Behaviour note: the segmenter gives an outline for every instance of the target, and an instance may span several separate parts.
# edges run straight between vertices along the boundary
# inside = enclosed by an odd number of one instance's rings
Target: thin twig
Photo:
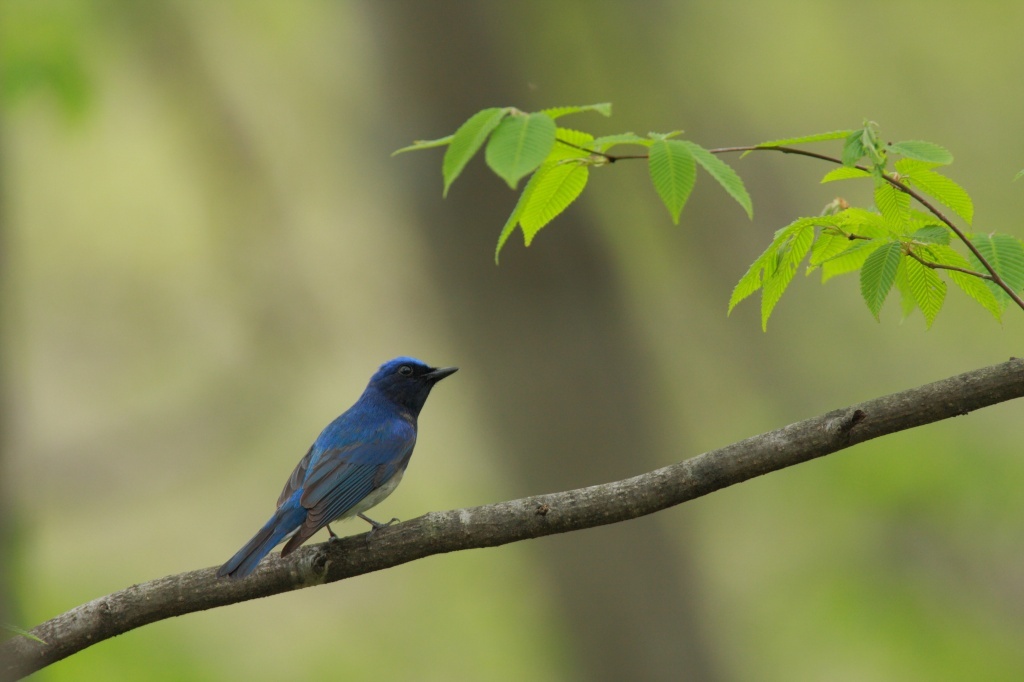
[[[980,273],[972,270],[955,266],[931,262],[924,259],[911,249],[908,249],[904,252],[910,257],[927,267],[933,269],[942,269],[956,271],[979,278],[984,280],[993,281],[992,276],[984,273]]]

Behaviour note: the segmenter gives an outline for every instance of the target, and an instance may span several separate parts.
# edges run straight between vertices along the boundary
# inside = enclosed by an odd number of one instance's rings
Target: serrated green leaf
[[[753,211],[752,202],[741,178],[729,165],[703,147],[691,141],[683,140],[683,144],[687,145],[694,158],[744,209],[752,220]]]
[[[556,107],[542,110],[543,113],[554,119],[558,118],[565,115],[594,111],[606,117],[610,117],[612,112],[612,107],[611,103],[600,103],[596,104]]]
[[[735,286],[731,296],[728,309],[729,313],[740,302],[762,287],[762,281],[767,281],[775,275],[780,266],[790,267],[794,271],[810,247],[816,218],[801,218],[776,232],[770,245],[754,262]],[[781,291],[777,294],[781,296]]]
[[[447,195],[449,187],[462,171],[471,158],[477,153],[487,138],[509,113],[508,108],[486,108],[473,115],[456,130],[445,153],[442,166],[444,183],[443,196]]]
[[[581,159],[588,158],[592,154],[587,150],[593,149],[594,137],[588,133],[567,128],[558,127],[556,131],[556,142],[544,163],[569,159]]]
[[[784,146],[814,142],[846,138],[851,134],[860,131],[846,130],[837,130],[834,131],[780,139],[763,142],[755,145],[760,148]]]
[[[491,135],[486,147],[485,156],[488,166],[514,190],[522,177],[535,170],[546,158],[555,144],[556,126],[552,118],[541,112],[527,115],[511,115],[504,118]]]
[[[915,209],[912,205],[909,215],[909,220],[908,225],[911,230],[918,230],[927,227],[939,227],[948,230],[948,227],[932,214]]]
[[[1000,322],[1004,306],[989,287],[990,282],[979,277],[954,270],[943,270],[957,286],[991,313]],[[926,248],[927,259],[939,264],[971,270],[980,267],[976,260],[974,265],[950,246],[940,245],[931,245]]]
[[[649,138],[642,137],[631,132],[622,133],[595,138],[593,142],[593,147],[596,151],[605,152],[614,146],[625,144],[638,145],[648,147],[654,142]]]
[[[823,231],[813,244],[806,274],[809,275],[824,262],[838,255],[853,246],[855,240],[851,240],[843,234],[835,233],[830,234]]]
[[[775,257],[775,249],[770,246],[768,250],[761,254],[748,269],[738,282],[734,288],[730,298],[727,314],[730,314],[732,309],[740,302],[761,288],[762,280],[762,274],[768,260]]]
[[[919,140],[909,140],[888,145],[889,152],[900,154],[908,158],[941,165],[947,165],[953,162],[953,156],[948,150],[941,146],[933,143]]]
[[[412,145],[404,147],[392,152],[391,156],[393,157],[406,152],[434,148],[449,145],[455,135],[449,135],[445,137],[433,140],[420,140],[414,141]]]
[[[906,263],[911,259],[905,258],[902,259],[898,268],[895,283],[895,287],[900,294],[900,298],[902,313],[902,319],[905,321],[917,306],[916,302],[907,277]]]
[[[827,173],[821,180],[822,184],[834,181],[857,178],[870,177],[872,174],[861,169],[844,166],[840,166]]]
[[[946,227],[941,225],[930,225],[917,230],[910,236],[914,241],[927,243],[949,245],[952,232]]]
[[[861,237],[878,238],[887,238],[893,233],[887,226],[886,222],[881,214],[857,207],[851,207],[834,215],[837,225],[847,233]]]
[[[945,299],[947,287],[936,271],[911,258],[907,257],[902,259],[899,267],[906,272],[906,279],[915,304],[921,310],[926,322],[926,327],[930,328]]]
[[[765,279],[762,289],[761,310],[761,316],[762,330],[767,331],[767,322],[777,303],[793,278],[795,274],[795,269],[785,268],[778,268],[771,277]]]
[[[885,165],[886,159],[885,152],[879,149],[879,143],[876,126],[871,123],[866,124],[861,132],[861,143],[865,153],[871,161],[876,170],[881,170]]]
[[[800,219],[784,230],[788,235],[788,241],[781,245],[777,253],[777,265],[770,273],[766,270],[763,283],[761,312],[762,320],[762,330],[766,332],[767,322],[777,303],[793,278],[800,264],[811,247],[814,235],[814,226],[813,219]]]
[[[1024,290],[1024,244],[1013,236],[1002,234],[992,234],[990,235],[975,235],[971,240],[979,251],[996,271],[1007,285],[1016,292]],[[1011,300],[1004,290],[992,282],[985,282],[1004,308]],[[984,267],[971,253],[969,257],[977,270],[987,272]]]
[[[886,226],[895,234],[904,234],[908,228],[910,205],[910,196],[885,180],[877,179],[874,196],[876,205],[884,218]]]
[[[683,141],[673,140],[657,140],[651,145],[648,164],[649,174],[657,192],[668,210],[674,223],[678,224],[679,216],[684,205],[694,186],[696,175],[696,164],[689,147]]]
[[[579,163],[566,162],[543,165],[535,174],[536,184],[520,216],[520,225],[524,234],[525,245],[529,246],[537,232],[568,207],[580,194],[586,185],[589,175],[588,166]]]
[[[684,130],[675,130],[665,133],[649,132],[648,137],[652,142],[654,141],[667,140],[678,136],[683,134]]]
[[[896,161],[894,165],[900,176],[910,176],[922,170],[931,170],[942,165],[932,162],[928,162],[907,158],[901,158]]]
[[[500,252],[508,239],[519,223],[520,216],[532,190],[531,184],[533,184],[534,176],[527,184],[519,198],[513,210],[502,229],[498,241],[495,252],[495,265],[499,264],[499,260]]]
[[[822,284],[834,277],[860,269],[871,253],[881,246],[883,242],[875,240],[856,240],[852,247],[821,263],[822,277]]]
[[[955,212],[970,225],[973,219],[973,202],[968,193],[956,182],[941,174],[926,168],[919,168],[903,175],[910,179],[910,184],[931,196]]]
[[[894,282],[901,258],[903,257],[902,246],[899,242],[888,242],[881,245],[866,258],[861,269],[860,283],[862,296],[876,320],[879,319],[879,312]]]
[[[858,161],[865,155],[865,149],[862,140],[862,130],[854,130],[847,135],[845,140],[841,158],[843,165],[849,167],[856,166]]]

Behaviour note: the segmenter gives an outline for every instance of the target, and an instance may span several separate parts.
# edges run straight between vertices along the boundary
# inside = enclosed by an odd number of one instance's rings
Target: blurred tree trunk
[[[15,558],[15,548],[13,505],[10,498],[11,492],[8,482],[11,478],[7,473],[7,454],[10,441],[9,418],[12,400],[8,378],[9,358],[6,351],[11,331],[5,328],[0,336],[0,625],[9,624],[25,625],[16,616],[16,605],[13,588],[13,577]],[[3,153],[4,132],[0,126],[0,275],[0,318],[6,324],[10,319],[10,275],[7,266],[7,247],[6,235],[7,214],[5,160]],[[5,634],[0,632],[1,639]]]
[[[418,225],[428,249],[423,255],[447,303],[448,325],[460,353],[458,363],[474,373],[491,402],[484,407],[500,440],[504,466],[518,477],[515,495],[548,492],[621,478],[655,465],[637,458],[661,448],[657,381],[644,381],[655,369],[642,360],[649,356],[619,305],[609,258],[603,252],[598,230],[579,221],[580,211],[560,217],[558,231],[544,235],[544,245],[525,254],[514,244],[498,269],[493,262],[493,250],[500,227],[516,198],[496,180],[473,167],[454,187],[455,198],[441,205],[439,158],[432,158],[430,172],[415,188]],[[569,658],[583,680],[718,679],[688,562],[657,519],[651,518],[542,542],[542,555],[557,587],[572,649]],[[515,104],[504,84],[526,85],[510,56],[498,53],[500,13],[469,3],[373,3],[373,31],[385,47],[385,79],[393,96],[420,138],[449,130],[481,107]]]

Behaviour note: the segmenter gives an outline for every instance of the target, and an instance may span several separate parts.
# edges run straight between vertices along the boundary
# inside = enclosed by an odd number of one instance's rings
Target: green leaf
[[[978,250],[992,266],[1008,286],[1016,292],[1024,290],[1024,244],[1013,236],[1002,234],[976,235],[971,239]],[[986,283],[1003,306],[1009,303],[1011,299],[999,286],[991,282]],[[978,271],[987,272],[972,254],[969,257]]]
[[[612,107],[611,103],[600,103],[589,105],[567,106],[544,109],[542,112],[554,120],[565,115],[594,111],[599,113],[606,117],[610,117],[612,112]]]
[[[28,631],[13,625],[4,624],[0,624],[0,628],[1,628],[15,635],[24,637],[45,645],[45,641]]]
[[[529,246],[537,232],[569,206],[579,195],[586,185],[590,171],[586,165],[569,161],[543,165],[531,179],[531,183],[536,180],[534,187],[520,217],[520,224],[524,234],[525,244]]]
[[[856,166],[858,161],[865,155],[865,149],[862,140],[862,130],[858,129],[850,132],[846,137],[841,158],[843,166],[851,167]]]
[[[593,140],[593,148],[597,151],[604,152],[616,145],[627,144],[637,145],[649,147],[654,142],[649,138],[642,137],[631,132],[617,134],[599,137]]]
[[[594,137],[588,133],[567,128],[557,127],[556,132],[556,143],[543,163],[568,159],[586,159],[592,155],[588,150],[593,149]]]
[[[879,178],[876,182],[874,198],[877,206],[885,221],[886,226],[897,234],[904,234],[909,224],[910,196],[898,188]]]
[[[775,258],[777,248],[773,244],[755,260],[738,282],[734,288],[730,298],[727,314],[731,314],[732,309],[740,302],[758,290],[762,284],[762,274],[766,265],[770,260]]]
[[[845,138],[855,132],[861,132],[850,130],[836,130],[827,132],[795,137],[773,140],[757,144],[756,147],[760,148],[784,146]]]
[[[651,146],[649,156],[649,174],[657,192],[670,213],[674,223],[678,224],[679,216],[683,207],[693,188],[696,177],[696,167],[694,158],[685,142],[674,140],[657,140]]]
[[[876,170],[881,170],[885,165],[886,160],[885,153],[879,149],[879,142],[877,132],[877,126],[870,122],[865,124],[861,132],[861,143],[864,151],[870,159]]]
[[[487,138],[509,113],[508,108],[487,108],[476,113],[460,126],[453,135],[443,160],[442,169],[444,184],[443,196],[446,196],[450,186],[462,171],[471,158],[476,154]]]
[[[519,223],[519,220],[532,188],[531,186],[536,176],[534,176],[527,184],[519,198],[512,212],[504,225],[499,237],[495,252],[495,265],[499,264],[499,258],[500,252],[508,239]]]
[[[926,266],[914,259],[908,257],[901,260],[900,267],[905,273],[907,283],[915,304],[921,310],[926,322],[926,327],[930,328],[945,299],[946,291],[946,285],[935,270]]]
[[[929,142],[917,140],[909,140],[888,145],[889,153],[896,153],[908,158],[941,165],[947,165],[953,162],[953,155],[942,146]]]
[[[809,236],[813,238],[813,228],[817,218],[801,218],[776,232],[770,245],[753,263],[734,288],[730,299],[728,313],[740,302],[762,287],[762,277],[766,280],[772,277],[786,257],[792,258],[799,252],[801,260],[810,244],[809,240],[805,248],[803,241],[808,238],[801,236],[794,250],[793,243],[796,233],[809,228]]]
[[[823,230],[813,244],[806,274],[810,274],[825,261],[833,258],[854,245],[855,241],[840,233],[828,233]]]
[[[881,307],[893,285],[902,256],[903,258],[902,245],[898,242],[888,242],[881,245],[866,258],[861,269],[860,283],[862,296],[877,321]]]
[[[836,276],[844,274],[860,269],[866,259],[884,243],[876,240],[856,240],[852,247],[821,263],[822,277],[822,284]]]
[[[884,217],[879,213],[856,207],[851,207],[842,211],[834,216],[840,226],[845,232],[862,237],[879,238],[888,238],[893,232],[888,228]]]
[[[777,303],[793,278],[801,262],[811,247],[814,235],[814,218],[802,218],[783,230],[787,240],[779,246],[776,267],[765,270],[762,294],[761,316],[762,320],[762,330],[766,332],[767,322]]]
[[[919,229],[910,236],[914,241],[932,244],[940,244],[947,245],[950,243],[951,231],[943,225],[931,225]]]
[[[862,169],[843,166],[832,170],[825,175],[821,181],[822,184],[829,182],[846,179],[869,177],[872,174]]]
[[[901,297],[902,319],[906,320],[917,307],[913,292],[908,281],[906,263],[911,259],[905,258],[901,261],[896,273],[895,286],[899,292]]]
[[[1022,170],[1015,174],[1014,178],[1012,179],[1015,181],[1020,178],[1024,176],[1024,169],[1022,169]]]
[[[970,196],[959,184],[947,177],[928,168],[926,164],[918,161],[905,162],[905,158],[896,164],[898,170],[904,178],[909,178],[911,184],[948,207],[964,219],[969,225],[973,222],[973,203]]]
[[[752,220],[753,211],[752,202],[741,178],[730,166],[706,149],[691,141],[682,141],[689,149],[695,159],[744,209]]]
[[[556,144],[546,160],[530,179],[500,234],[495,253],[495,263],[499,263],[500,251],[517,226],[522,226],[525,245],[529,246],[537,232],[572,203],[585,186],[589,173],[588,167],[579,160],[589,158],[589,153],[577,148],[590,146],[594,138],[590,134],[566,128],[556,128],[556,139],[570,144],[562,145]],[[578,182],[581,174],[582,184]]]
[[[444,146],[450,144],[455,135],[449,135],[445,137],[433,140],[417,140],[411,145],[399,149],[391,153],[392,157],[406,152],[434,148]]]
[[[944,269],[943,271],[957,286],[991,313],[997,321],[1000,321],[1004,306],[989,287],[989,282],[977,276],[954,270]],[[914,251],[927,260],[938,264],[982,272],[985,272],[976,261],[973,265],[963,256],[949,245],[934,244]]]
[[[503,119],[491,135],[486,148],[485,155],[488,166],[514,190],[522,177],[533,171],[545,160],[555,143],[556,126],[552,118],[541,112],[527,115],[510,115]]]

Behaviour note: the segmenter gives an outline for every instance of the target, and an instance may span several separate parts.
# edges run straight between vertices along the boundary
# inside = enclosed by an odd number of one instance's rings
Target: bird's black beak
[[[446,367],[444,368],[434,368],[423,376],[423,378],[427,379],[434,383],[455,373],[459,369],[456,367]]]

